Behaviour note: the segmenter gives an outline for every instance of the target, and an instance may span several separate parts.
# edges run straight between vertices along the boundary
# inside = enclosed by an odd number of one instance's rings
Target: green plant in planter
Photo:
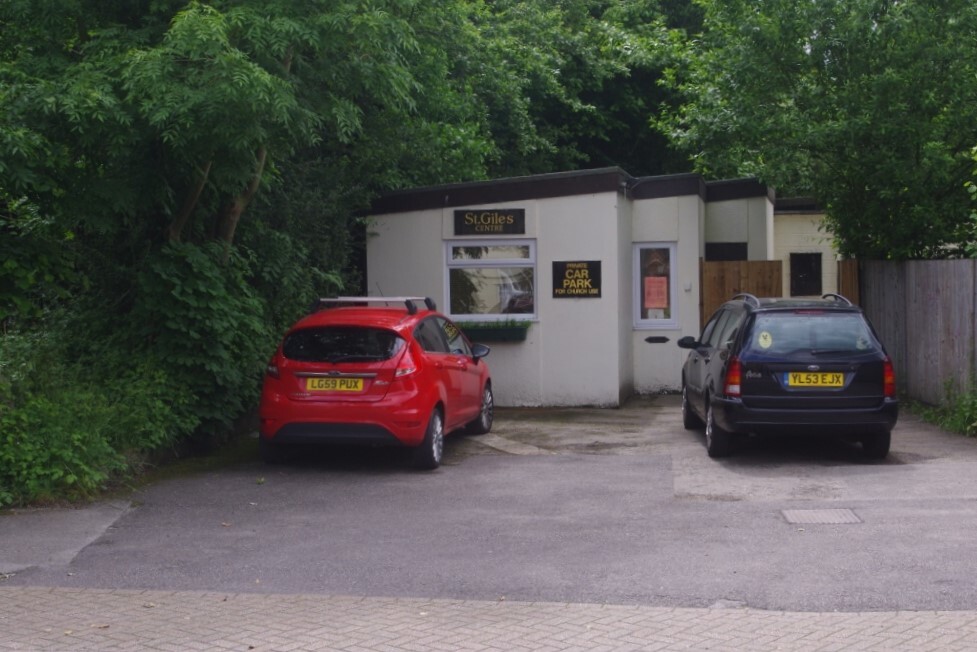
[[[477,342],[498,341],[522,341],[526,339],[527,332],[533,321],[523,320],[505,319],[507,320],[468,322],[457,323],[459,327],[467,335],[470,340]]]

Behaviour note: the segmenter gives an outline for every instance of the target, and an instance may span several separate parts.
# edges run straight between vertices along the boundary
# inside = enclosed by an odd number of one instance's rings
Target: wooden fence
[[[736,294],[745,292],[764,297],[778,296],[782,295],[782,265],[780,260],[774,261],[700,261],[701,289],[701,300],[700,313],[702,326],[719,306]]]
[[[860,263],[861,304],[878,332],[894,362],[899,386],[911,398],[932,404],[939,404],[944,400],[947,384],[958,390],[969,389],[976,380],[977,360],[977,295],[977,259],[893,262],[864,261]]]
[[[837,292],[857,304],[861,304],[859,277],[859,261],[855,259],[838,260],[837,267]]]

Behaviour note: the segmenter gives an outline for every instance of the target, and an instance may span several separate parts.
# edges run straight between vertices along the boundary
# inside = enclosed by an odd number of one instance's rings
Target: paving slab
[[[977,612],[790,613],[737,608],[688,609],[621,605],[468,601],[340,596],[102,590],[0,587],[0,650],[30,650],[119,652],[129,650],[248,650],[252,651],[329,650],[372,652],[432,650],[471,651],[616,651],[687,650],[828,652],[838,650],[911,650],[915,652],[972,652],[977,646]]]
[[[700,434],[682,429],[677,396],[646,397],[620,410],[501,409],[492,435],[448,440],[445,467],[431,475],[404,471],[396,461],[313,462],[276,470],[251,462],[146,487],[132,499],[68,509],[10,510],[0,513],[0,650],[332,650],[373,652],[387,650],[751,650],[977,650],[977,563],[972,542],[977,525],[977,442],[945,433],[906,414],[894,434],[892,455],[884,464],[863,464],[851,445],[748,440],[735,457],[717,462],[704,454]]]

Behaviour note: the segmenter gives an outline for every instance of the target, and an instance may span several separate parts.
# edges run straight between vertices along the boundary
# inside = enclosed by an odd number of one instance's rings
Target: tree
[[[633,69],[647,66],[657,22],[633,26],[636,17],[657,16],[657,0],[491,0],[123,0],[4,0],[0,10],[0,407],[0,503],[67,486],[95,489],[136,451],[146,451],[197,434],[220,434],[253,405],[264,362],[282,330],[315,298],[357,281],[345,267],[362,211],[379,192],[396,188],[565,169],[599,160],[589,151],[621,129],[603,124],[604,88],[621,88]],[[43,458],[16,443],[40,428],[49,434]],[[616,119],[643,114],[644,104],[634,100]],[[62,461],[72,469],[51,471],[41,459]],[[89,405],[68,415],[60,405]]]
[[[658,124],[676,144],[691,155],[698,170],[710,176],[754,175],[786,194],[811,194],[827,209],[827,223],[843,255],[900,259],[959,254],[972,235],[964,183],[969,173],[968,152],[977,140],[977,86],[971,83],[977,73],[977,5],[969,0],[811,0],[799,3],[787,0],[698,0],[705,12],[703,33],[680,41],[666,82],[685,98],[680,109],[669,112]]]

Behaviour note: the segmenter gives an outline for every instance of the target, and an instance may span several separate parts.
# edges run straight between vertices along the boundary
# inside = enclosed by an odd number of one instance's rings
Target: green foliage
[[[303,242],[290,237],[284,232],[268,226],[261,220],[252,221],[242,234],[242,248],[253,251],[260,251],[260,265],[254,265],[248,283],[262,300],[264,308],[264,321],[270,333],[278,336],[308,311],[309,306],[321,296],[334,296],[346,285],[342,274],[349,242],[343,237],[347,233],[345,229],[335,233],[326,219],[310,223],[307,237]]]
[[[946,430],[972,437],[977,437],[977,387],[973,386],[964,391],[957,390],[950,382],[945,387],[945,400],[940,406],[931,406],[916,404],[911,407],[926,420]]]
[[[190,391],[192,414],[183,417],[197,419],[204,434],[211,435],[226,430],[234,418],[256,403],[263,364],[271,352],[274,340],[264,319],[264,305],[248,283],[247,275],[254,263],[235,250],[227,265],[223,264],[224,248],[215,243],[204,246],[170,243],[153,256],[139,278],[137,299],[131,316],[139,326],[137,333],[151,358],[172,382]]]
[[[495,320],[475,321],[477,320],[458,322],[459,327],[463,330],[470,329],[511,329],[516,328],[527,329],[533,324],[532,320],[510,318]]]
[[[977,184],[973,181],[967,181],[964,185],[966,192],[970,195],[971,207],[969,218],[970,224],[970,235],[968,240],[965,245],[965,250],[969,258],[977,258]],[[977,163],[977,146],[971,150],[971,157]],[[974,167],[972,173],[973,177],[977,178],[977,167]]]
[[[120,478],[137,466],[144,453],[169,445],[193,430],[195,422],[175,416],[173,407],[187,403],[189,398],[184,389],[169,381],[159,367],[143,362],[125,364],[119,351],[106,344],[103,351],[109,355],[80,356],[71,344],[76,340],[67,321],[49,331],[0,336],[0,506],[63,498],[88,498],[100,492],[107,482]]]
[[[489,172],[495,176],[510,176],[596,165],[636,163],[644,171],[643,158],[657,158],[659,152],[630,150],[637,142],[648,147],[647,109],[659,100],[633,84],[632,72],[640,72],[639,80],[656,78],[658,61],[655,51],[664,20],[660,3],[650,0],[622,3],[599,0],[568,0],[557,3],[546,0],[505,0],[500,2],[472,3],[471,22],[480,38],[473,49],[454,59],[465,66],[455,72],[470,80],[471,88],[485,108],[487,125],[495,146]]]
[[[37,208],[23,199],[13,200],[0,189],[0,332],[7,323],[17,319],[34,319],[41,316],[45,299],[66,298],[66,286],[79,281],[68,246],[73,237],[72,233],[59,234],[53,221],[40,215]]]
[[[56,496],[85,497],[97,493],[112,473],[124,468],[124,459],[110,446],[102,432],[110,425],[113,411],[101,396],[85,389],[72,388],[52,398],[42,395],[33,395],[22,404],[3,412],[0,421],[0,504],[48,499]],[[68,412],[65,408],[66,404],[78,407]]]
[[[667,83],[686,99],[682,107],[659,122],[661,128],[693,157],[699,171],[711,176],[756,175],[783,194],[809,194],[827,208],[829,225],[844,256],[901,259],[959,254],[970,235],[968,196],[962,186],[970,171],[969,151],[977,140],[977,86],[970,82],[977,74],[977,5],[969,0],[908,0],[900,3],[877,0],[831,0],[800,4],[789,0],[698,0],[706,15],[702,34],[676,40]]]
[[[653,87],[660,65],[654,51],[664,28],[695,25],[699,15],[677,0],[501,0],[306,0],[156,0],[145,2],[6,0],[0,3],[0,402],[0,503],[60,495],[89,495],[149,452],[198,436],[217,436],[255,407],[263,365],[281,333],[315,298],[362,285],[354,254],[364,237],[363,214],[376,194],[395,188],[569,169],[579,165],[645,164],[663,148],[646,123],[646,112],[669,95]]]

